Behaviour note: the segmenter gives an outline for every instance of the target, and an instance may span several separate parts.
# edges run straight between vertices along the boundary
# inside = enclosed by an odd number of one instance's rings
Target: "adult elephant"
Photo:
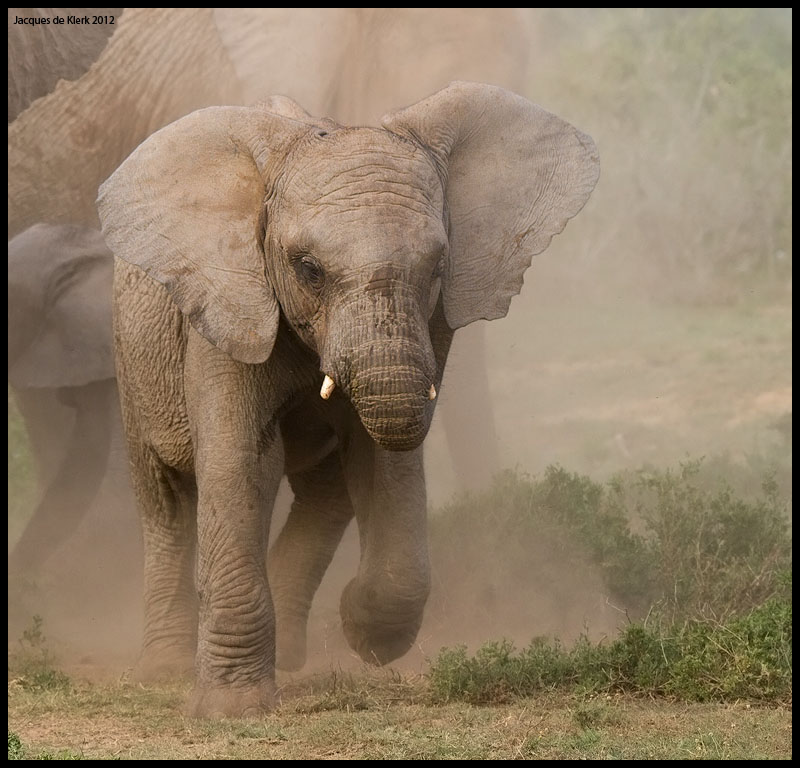
[[[41,221],[99,227],[95,205],[97,189],[138,144],[162,126],[198,108],[214,104],[234,104],[242,102],[239,82],[220,40],[212,9],[125,9],[114,28],[100,54],[76,80],[58,79],[51,91],[29,103],[8,126],[8,238]],[[34,53],[50,50],[42,41],[43,28],[24,25],[18,32],[25,37],[14,46],[33,52],[35,66],[48,70],[47,59]]]
[[[111,254],[98,230],[66,225],[35,224],[8,243],[8,379],[26,426],[43,491],[37,506],[8,558],[11,571],[36,573],[63,542],[75,531],[95,498],[106,473],[113,434],[121,431],[111,338],[111,286],[113,266]]]
[[[114,311],[117,368],[145,544],[145,636],[140,672],[146,676],[194,658],[197,677],[192,709],[195,715],[240,715],[261,712],[273,704],[276,639],[279,664],[296,669],[304,659],[306,621],[312,597],[350,518],[357,517],[361,544],[359,571],[341,595],[341,615],[346,639],[363,658],[383,664],[405,653],[416,637],[430,585],[421,445],[430,424],[454,328],[505,315],[533,255],[541,251],[585,203],[598,178],[598,162],[592,139],[555,116],[498,87],[460,82],[384,119],[382,129],[352,128],[311,117],[289,99],[273,99],[266,107],[202,109],[158,132],[133,153],[102,187],[99,204],[104,234],[115,255]],[[265,564],[267,529],[278,484],[285,471],[295,494],[292,511]]]

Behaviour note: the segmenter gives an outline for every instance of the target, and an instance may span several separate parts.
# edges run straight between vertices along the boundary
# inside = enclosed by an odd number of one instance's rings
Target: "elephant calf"
[[[111,332],[112,256],[98,230],[80,226],[39,223],[25,230],[8,242],[8,379],[26,427],[41,480],[47,477],[42,497],[9,556],[10,571],[35,573],[78,527],[98,492],[107,469],[112,436],[120,434],[119,404],[115,380]]]
[[[117,372],[145,543],[145,633],[139,672],[145,678],[194,662],[197,679],[190,711],[198,716],[255,714],[274,706],[274,666],[296,670],[304,663],[306,623],[313,596],[351,517],[357,519],[362,550],[358,571],[341,596],[342,626],[350,645],[366,660],[384,664],[407,652],[418,632],[430,586],[422,444],[430,425],[454,328],[505,315],[531,261],[585,204],[599,176],[598,158],[591,138],[510,91],[485,85],[457,81],[441,92],[384,118],[381,129],[349,127],[312,117],[283,96],[254,108],[222,107],[199,110],[159,131],[140,146],[101,187],[98,203],[104,234],[116,257],[113,298]],[[290,514],[265,563],[269,521],[279,481],[286,473],[295,496]]]

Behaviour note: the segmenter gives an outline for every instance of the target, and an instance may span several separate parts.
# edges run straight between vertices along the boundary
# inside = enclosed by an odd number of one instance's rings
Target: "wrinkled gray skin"
[[[8,8],[8,122],[10,123],[36,99],[50,93],[59,80],[75,80],[85,73],[99,56],[119,23],[123,8],[86,8]],[[87,16],[113,18],[114,23],[96,24],[57,24],[52,21],[57,16],[66,19],[68,15]],[[19,19],[48,23],[20,23]]]
[[[51,81],[46,77],[59,53],[75,55],[75,59],[61,62],[61,70],[75,71],[92,62],[79,78],[57,80],[51,91],[29,103],[8,126],[8,238],[41,221],[99,227],[95,205],[98,187],[142,141],[159,128],[200,107],[241,102],[237,78],[221,44],[213,18],[213,9],[181,8],[126,8],[114,25],[91,25],[111,35],[98,54],[83,25],[63,25],[75,46],[63,51],[42,46],[42,29],[25,26],[14,29],[14,48],[29,51],[26,59],[43,74],[33,74],[14,66],[9,68],[10,82],[30,99],[26,85],[28,73],[39,86]],[[60,9],[37,9],[51,13],[63,14]]]
[[[110,288],[114,263],[99,231],[75,226],[40,224],[32,226],[8,243],[8,379],[26,427],[43,487],[42,496],[22,535],[9,556],[10,571],[36,572],[79,525],[96,495],[106,471],[112,432],[121,428],[112,353]]]
[[[383,664],[405,653],[417,635],[430,585],[422,447],[436,405],[428,393],[440,384],[453,330],[480,318],[502,318],[521,285],[524,269],[585,203],[598,178],[598,162],[592,139],[542,109],[501,88],[456,82],[422,102],[384,118],[382,129],[342,127],[329,120],[315,120],[285,97],[258,108],[210,108],[193,113],[153,135],[102,185],[98,205],[104,234],[115,255],[114,314],[117,373],[145,544],[145,635],[139,675],[146,678],[194,661],[197,679],[190,712],[201,716],[258,714],[274,705],[274,663],[286,669],[298,669],[304,661],[306,622],[311,601],[349,520],[356,516],[362,549],[358,573],[341,595],[341,617],[347,641],[366,660]],[[288,519],[265,562],[270,517],[279,481],[285,472],[296,496]],[[337,383],[329,401],[319,395],[324,373]]]

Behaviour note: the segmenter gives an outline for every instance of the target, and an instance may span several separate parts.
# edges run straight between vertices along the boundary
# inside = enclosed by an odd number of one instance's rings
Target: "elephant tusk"
[[[432,384],[429,391],[428,396],[429,400],[433,400],[437,398],[437,393],[434,385]]]
[[[326,374],[321,387],[320,392],[321,399],[328,400],[335,387],[335,383],[331,377]]]

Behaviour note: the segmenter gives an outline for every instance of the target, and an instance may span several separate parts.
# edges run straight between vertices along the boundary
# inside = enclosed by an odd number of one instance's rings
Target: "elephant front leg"
[[[388,452],[376,446],[360,428],[352,442],[345,461],[348,484],[358,523],[361,546],[361,557],[357,575],[346,587],[342,595],[340,609],[344,633],[350,645],[366,662],[385,664],[405,654],[416,640],[430,588],[430,569],[427,545],[427,510],[421,447],[408,452]]]
[[[188,712],[200,717],[257,716],[275,706],[275,619],[266,570],[266,555],[269,521],[283,468],[283,450],[276,422],[270,418],[268,390],[257,367],[239,364],[203,343],[202,370],[192,372],[187,354],[187,400],[195,450],[195,467],[198,489],[198,552],[196,578],[199,601],[199,616],[195,687]]]
[[[274,707],[275,619],[265,565],[268,515],[274,502],[282,467],[282,454],[278,443],[258,456],[241,455],[241,463],[234,467],[226,463],[201,468],[198,508],[198,552],[197,583],[200,604],[196,668],[198,674],[189,713],[196,716],[256,716]]]

